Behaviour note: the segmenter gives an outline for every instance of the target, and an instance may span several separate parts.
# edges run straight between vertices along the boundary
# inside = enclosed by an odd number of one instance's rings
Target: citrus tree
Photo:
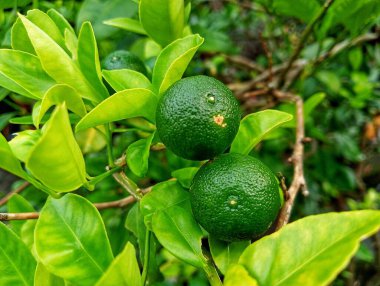
[[[289,1],[277,0],[243,4],[280,22],[294,18],[304,26],[299,36],[285,53],[275,58],[264,39],[262,45],[265,56],[259,64],[236,57],[231,57],[222,32],[207,30],[191,23],[192,1],[85,1],[78,12],[75,30],[68,9],[76,10],[75,1],[58,12],[50,1],[33,1],[34,9],[29,9],[30,1],[7,1],[0,3],[3,13],[3,47],[0,51],[0,98],[18,109],[23,114],[3,113],[0,118],[7,128],[0,137],[0,168],[19,178],[14,190],[0,202],[7,207],[0,219],[10,223],[0,224],[0,285],[170,285],[170,277],[176,277],[178,284],[205,285],[204,276],[211,285],[329,285],[347,265],[359,248],[360,241],[376,233],[380,227],[380,212],[375,210],[332,212],[301,217],[288,224],[299,190],[305,195],[309,193],[304,173],[304,149],[310,138],[306,136],[305,124],[310,124],[313,110],[324,100],[325,94],[318,92],[307,97],[303,95],[303,83],[318,71],[318,66],[348,49],[379,38],[378,19],[380,8],[377,1],[328,0],[324,3],[299,0]],[[229,61],[250,68],[240,82],[227,86],[215,78],[197,73],[192,65],[199,61],[199,55],[208,56],[216,54],[222,62]],[[270,164],[265,164],[257,149],[263,140],[269,141],[285,137],[284,146],[292,146],[288,152],[293,169],[288,189],[284,176],[276,175]],[[112,45],[106,39],[111,34],[116,38],[118,34],[136,39],[129,51]],[[252,113],[248,103],[259,96],[270,98],[272,104]],[[328,38],[333,29],[344,29],[348,39]],[[346,92],[351,104],[365,106],[370,97],[354,98]],[[333,75],[319,71],[319,78],[332,88]],[[349,56],[356,67],[363,54],[356,49]],[[9,134],[11,126],[19,126],[16,137]],[[268,25],[268,33],[277,30],[274,22]],[[311,136],[322,137],[315,129]],[[281,164],[282,158],[276,155],[277,164]],[[366,87],[356,92],[363,95]],[[183,76],[192,69],[192,76]]]

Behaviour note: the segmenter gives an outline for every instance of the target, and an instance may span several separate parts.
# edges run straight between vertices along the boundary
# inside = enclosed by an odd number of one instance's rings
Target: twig
[[[283,72],[281,73],[278,85],[279,88],[283,87],[286,77],[296,59],[298,58],[306,42],[313,30],[316,24],[324,17],[334,0],[327,0],[317,15],[313,20],[314,21],[310,22],[302,34],[299,42],[294,51]]]
[[[0,200],[0,206],[1,206],[7,203],[10,198],[15,194],[17,194],[21,192],[27,187],[31,184],[28,182],[24,182],[24,183],[14,190],[10,192],[1,199]]]
[[[289,199],[285,201],[283,208],[280,213],[275,229],[277,230],[284,226],[289,220],[294,202],[297,195],[300,190],[302,190],[303,194],[307,195],[308,193],[305,180],[303,168],[304,144],[305,133],[304,128],[303,101],[301,97],[292,94],[279,91],[273,91],[273,95],[277,98],[281,100],[286,100],[295,102],[296,108],[296,120],[297,124],[296,129],[296,138],[293,152],[291,160],[294,166],[294,174],[292,182],[288,190]]]
[[[245,57],[241,56],[233,55],[235,56],[224,55],[223,56],[226,60],[239,66],[240,66],[253,70],[257,71],[261,73],[264,72],[264,68]]]
[[[94,206],[99,210],[101,210],[111,208],[122,208],[136,201],[136,200],[133,196],[129,196],[127,197],[119,200],[107,202],[98,203],[94,203]],[[21,220],[38,219],[40,213],[36,212],[28,212],[26,213],[0,213],[0,221]],[[144,194],[145,194],[151,191],[152,187],[147,187],[149,188],[143,189],[140,191]]]
[[[273,70],[272,72],[273,65],[273,61],[272,54],[269,48],[267,43],[262,36],[262,34],[260,31],[259,36],[260,42],[268,60],[268,68],[269,76],[268,80],[269,84],[270,85],[273,80]]]

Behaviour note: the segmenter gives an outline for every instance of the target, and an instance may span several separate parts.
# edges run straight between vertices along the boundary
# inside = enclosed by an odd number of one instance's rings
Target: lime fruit
[[[106,70],[127,69],[133,70],[142,73],[142,74],[147,75],[147,70],[144,64],[137,56],[133,54],[128,51],[122,50],[118,50],[109,54],[103,59],[102,64],[102,68]]]
[[[232,153],[230,154],[224,154],[208,162],[201,167],[193,179],[190,191],[190,199],[194,217],[205,230],[218,239],[227,241],[244,240],[257,238],[265,233],[276,219],[282,204],[282,192],[279,185],[279,181],[269,168],[259,160],[250,156]]]
[[[169,88],[162,96],[158,104],[156,116],[156,123],[159,136],[163,143],[175,154],[183,158],[193,160],[203,160],[212,158],[224,152],[231,144],[238,130],[241,115],[239,103],[228,88],[221,82],[211,77],[205,76],[193,76],[178,81]]]

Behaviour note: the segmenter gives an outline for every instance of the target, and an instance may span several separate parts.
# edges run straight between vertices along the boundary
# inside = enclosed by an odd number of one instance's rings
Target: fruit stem
[[[212,263],[209,259],[205,265],[204,265],[203,269],[205,272],[209,281],[211,286],[221,286],[223,285],[221,281],[218,273],[213,263]]]
[[[109,124],[105,124],[106,135],[107,139],[106,141],[107,143],[107,147],[108,163],[110,167],[114,167],[115,166],[114,161],[112,146],[112,133]]]

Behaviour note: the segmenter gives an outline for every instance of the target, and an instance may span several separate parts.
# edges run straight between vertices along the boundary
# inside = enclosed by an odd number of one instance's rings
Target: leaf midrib
[[[25,278],[22,274],[18,269],[11,258],[9,257],[3,249],[4,248],[0,248],[0,249],[4,255],[5,256],[16,271],[18,273],[25,285],[30,285],[25,279]]]

